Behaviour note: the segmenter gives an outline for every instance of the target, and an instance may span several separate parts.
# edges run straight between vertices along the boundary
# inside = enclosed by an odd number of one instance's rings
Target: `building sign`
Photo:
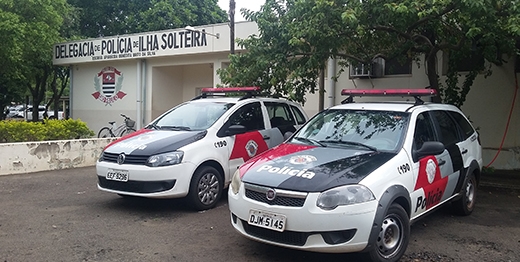
[[[62,64],[68,64],[80,62],[112,60],[159,56],[174,54],[176,52],[186,53],[190,49],[195,49],[191,52],[201,52],[200,48],[208,47],[208,39],[214,39],[206,34],[203,28],[201,31],[192,31],[188,30],[174,31],[153,32],[137,35],[132,35],[112,37],[100,39],[95,39],[58,44],[54,46],[54,52],[53,63],[57,65]]]
[[[110,105],[114,102],[126,96],[126,93],[122,92],[123,74],[114,67],[104,67],[99,73],[95,75],[94,80],[94,87],[96,92],[91,95],[97,100],[99,100],[107,105]]]

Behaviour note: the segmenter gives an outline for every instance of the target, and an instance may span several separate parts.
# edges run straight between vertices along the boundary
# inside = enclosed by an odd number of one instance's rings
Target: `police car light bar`
[[[435,89],[385,89],[387,90],[379,89],[344,89],[341,91],[341,95],[358,96],[435,96],[437,93]]]
[[[260,91],[260,87],[222,87],[220,88],[202,88],[201,92],[204,93],[221,93],[240,92],[251,92]]]

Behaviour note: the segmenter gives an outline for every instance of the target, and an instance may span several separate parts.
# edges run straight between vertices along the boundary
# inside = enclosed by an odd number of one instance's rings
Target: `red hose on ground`
[[[494,162],[500,153],[502,149],[505,139],[507,135],[508,130],[511,118],[513,112],[517,94],[519,88],[518,85],[518,79],[517,74],[515,69],[514,75],[515,73],[515,90],[512,103],[509,114],[504,134],[500,145],[498,150],[496,154],[492,160],[489,164],[485,166],[487,168]]]

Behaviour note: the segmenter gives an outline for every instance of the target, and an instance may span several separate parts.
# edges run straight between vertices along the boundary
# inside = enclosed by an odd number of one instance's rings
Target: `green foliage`
[[[46,120],[42,122],[30,122],[11,120],[0,121],[0,143],[23,142],[36,141],[65,140],[85,138],[91,138],[96,134],[87,127],[86,123],[79,120],[67,119],[69,120]]]
[[[236,42],[249,51],[231,57],[231,66],[219,72],[224,85],[260,85],[265,92],[284,95],[301,102],[305,102],[305,92],[315,92],[320,69],[324,68],[327,59],[333,57],[339,61],[339,73],[341,73],[352,63],[370,63],[374,58],[395,59],[402,61],[424,61],[431,88],[439,90],[439,76],[437,70],[437,59],[439,52],[463,55],[467,55],[473,51],[483,55],[487,62],[500,65],[507,56],[512,57],[517,51],[515,43],[520,37],[520,0],[399,0],[268,0],[259,12],[241,11],[248,20],[257,22],[260,34]],[[445,98],[459,104],[463,103],[476,74],[480,73],[482,69],[474,68],[466,81],[460,83],[452,79],[442,94],[451,94]],[[456,68],[454,72],[452,76],[457,76]],[[450,95],[458,92],[457,96]]]
[[[31,94],[35,112],[44,97],[49,78],[52,72],[52,63],[53,45],[63,40],[61,34],[65,27],[63,21],[70,21],[72,9],[65,0],[27,0],[23,1],[5,0],[0,0],[0,17],[7,20],[0,19],[0,45],[0,59],[7,62],[0,70],[0,79],[8,79],[2,81],[0,89],[10,96],[11,101],[0,101],[4,102],[19,101],[21,94]],[[6,104],[1,104],[2,109]]]
[[[146,1],[140,0],[116,0],[109,3],[102,0],[93,0],[89,1],[79,0],[67,0],[70,4],[78,8],[80,12],[80,31],[83,36],[88,37],[97,37],[113,35],[117,35],[177,28],[182,28],[188,25],[196,26],[201,25],[225,22],[228,19],[226,13],[218,7],[216,0],[150,0]]]

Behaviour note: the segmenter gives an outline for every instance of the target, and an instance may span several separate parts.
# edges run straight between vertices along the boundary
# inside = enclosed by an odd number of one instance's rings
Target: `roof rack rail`
[[[253,97],[257,95],[257,92],[261,90],[260,87],[219,87],[215,88],[202,88],[201,93],[201,94],[196,97],[195,97],[191,100],[198,100],[196,99],[206,98],[210,96],[215,96],[215,94],[236,93],[244,93],[245,91],[245,95],[240,98],[240,100]]]
[[[350,96],[341,102],[343,104],[349,103],[353,103],[353,97],[356,96],[411,96],[415,98],[415,105],[424,104],[424,101],[419,98],[422,96],[433,96],[437,95],[436,89],[344,89],[341,91],[341,95],[346,95]]]

